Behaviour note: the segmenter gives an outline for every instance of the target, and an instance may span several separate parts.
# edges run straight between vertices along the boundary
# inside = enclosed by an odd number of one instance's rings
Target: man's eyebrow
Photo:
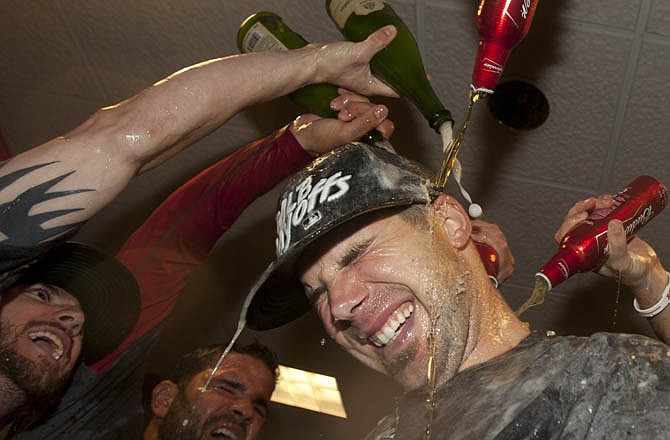
[[[367,250],[374,240],[373,238],[369,238],[369,239],[361,243],[356,244],[349,249],[349,251],[339,260],[338,264],[340,268],[344,268],[352,263],[362,255]]]
[[[319,297],[323,294],[326,290],[325,286],[320,286],[314,289],[310,288],[306,288],[305,290],[307,298],[310,303],[310,304],[314,306]]]
[[[74,296],[61,287],[49,284],[44,284],[47,288],[53,295],[60,296],[67,296],[65,295]]]
[[[222,383],[229,386],[234,389],[240,391],[246,391],[246,387],[243,383],[236,381],[228,379],[222,378],[214,378],[213,381],[215,382]]]

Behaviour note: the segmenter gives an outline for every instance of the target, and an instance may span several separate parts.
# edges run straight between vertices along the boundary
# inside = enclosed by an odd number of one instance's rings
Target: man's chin
[[[409,390],[425,385],[426,382],[428,363],[427,359],[419,359],[417,347],[410,347],[397,355],[392,359],[385,362],[386,371],[388,375],[395,379],[404,389]]]
[[[39,404],[49,402],[59,395],[66,385],[67,381],[67,377],[61,373],[56,371],[53,364],[47,361],[41,362],[36,362],[21,355],[12,350],[0,350],[0,375],[10,379],[15,385],[19,389],[24,393],[28,401],[35,404]]]

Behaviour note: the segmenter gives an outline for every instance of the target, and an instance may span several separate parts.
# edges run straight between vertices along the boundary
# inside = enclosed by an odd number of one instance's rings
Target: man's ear
[[[446,233],[454,248],[461,249],[465,247],[469,241],[472,230],[472,225],[469,216],[461,204],[454,198],[446,194],[442,194],[432,203],[433,210],[438,220]]]
[[[151,406],[155,417],[162,418],[166,415],[172,403],[179,391],[178,386],[173,382],[169,380],[164,380],[157,384],[152,391],[152,399]]]

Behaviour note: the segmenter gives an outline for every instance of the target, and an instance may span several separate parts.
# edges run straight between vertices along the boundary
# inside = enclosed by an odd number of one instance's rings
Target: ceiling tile
[[[667,110],[670,105],[670,96],[663,92],[667,87],[670,68],[670,44],[657,42],[645,42],[642,46],[630,97],[626,109],[626,114],[620,141],[617,146],[616,155],[610,186],[616,187],[625,184],[639,174],[649,174],[670,185],[670,171],[665,160],[658,160],[670,151],[667,141]]]
[[[573,0],[563,0],[559,2],[541,1],[538,5],[538,12],[552,4],[551,8],[559,14],[573,20],[581,22],[602,25],[617,29],[628,30],[634,30],[639,10],[643,0],[593,0],[589,1]]]
[[[651,0],[652,2],[649,18],[646,29],[647,32],[664,36],[670,36],[670,4],[665,0]]]
[[[514,49],[508,61],[502,81],[517,79],[530,82],[544,92],[550,104],[550,116],[543,126],[533,131],[512,130],[498,124],[489,112],[485,100],[474,108],[472,121],[464,144],[461,158],[468,166],[484,169],[487,181],[492,181],[491,176],[507,175],[543,180],[559,185],[574,185],[580,188],[596,188],[601,178],[599,165],[605,160],[617,112],[617,106],[631,46],[629,38],[566,25],[557,30],[540,20],[534,22],[529,35]],[[470,31],[462,31],[473,18],[470,13],[444,8],[428,8],[425,34],[436,36],[426,45],[425,57],[429,66],[435,89],[448,98],[448,103],[458,122],[463,120],[477,37]],[[453,28],[442,26],[447,17],[454,24]]]

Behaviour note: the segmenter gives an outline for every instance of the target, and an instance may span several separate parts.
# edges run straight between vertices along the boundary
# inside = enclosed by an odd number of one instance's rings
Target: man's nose
[[[237,398],[233,403],[231,407],[234,417],[236,422],[242,424],[249,424],[251,420],[254,411],[253,404],[250,399],[246,398]]]
[[[344,272],[338,278],[336,282],[329,290],[329,301],[332,317],[337,321],[349,321],[353,320],[357,312],[368,296],[368,291],[366,285],[350,272]]]
[[[57,322],[63,326],[72,336],[76,336],[80,334],[83,328],[85,317],[83,311],[79,306],[72,305],[60,306],[55,313]]]

